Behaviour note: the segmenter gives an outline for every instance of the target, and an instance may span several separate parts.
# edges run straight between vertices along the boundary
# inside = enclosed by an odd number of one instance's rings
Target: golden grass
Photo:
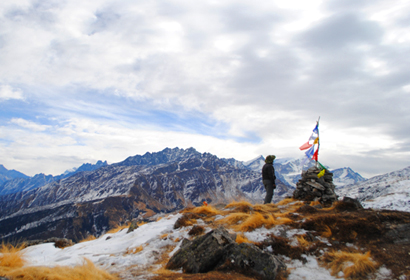
[[[226,217],[217,221],[218,224],[232,225],[236,225],[239,222],[241,222],[247,219],[250,215],[251,214],[241,213],[231,213]]]
[[[166,234],[162,234],[160,237],[160,239],[164,240],[168,237],[168,233],[164,233]]]
[[[5,275],[10,271],[14,269],[22,267],[25,263],[21,250],[25,248],[25,244],[21,244],[21,245],[16,247],[12,245],[2,243],[0,250],[1,255],[0,256],[0,275]]]
[[[234,227],[237,231],[248,232],[252,231],[263,226],[267,227],[265,228],[271,228],[274,224],[275,226],[275,220],[273,216],[269,215],[265,216],[260,213],[256,212],[252,214],[248,217],[248,218],[238,225],[234,226]]]
[[[10,279],[29,280],[70,280],[74,279],[79,280],[86,280],[90,279],[101,280],[116,280],[117,278],[105,271],[94,266],[92,262],[88,260],[84,261],[83,265],[72,267],[30,267],[25,266],[24,256],[21,250],[25,247],[25,243],[17,247],[10,245],[6,245],[3,243],[0,249],[1,256],[0,257],[0,275]]]
[[[223,207],[226,209],[234,208],[233,209],[233,211],[246,213],[250,213],[253,209],[253,205],[250,203],[246,201],[240,201],[238,202],[234,201]]]
[[[52,267],[24,267],[18,268],[7,273],[6,277],[13,279],[26,280],[74,280],[87,280],[91,279],[96,280],[114,280],[118,279],[118,278],[101,269],[97,268],[90,260],[85,259],[84,263],[81,265],[73,267],[62,266]]]
[[[313,206],[311,207],[322,204],[318,201],[311,201],[310,206]]]
[[[106,232],[107,234],[111,234],[116,233],[124,229],[129,228],[130,224],[128,221],[127,223],[126,223],[122,225],[120,225]]]
[[[293,202],[297,202],[298,200],[291,198],[286,198],[282,200],[275,205],[279,206],[283,206]]]
[[[91,235],[87,236],[87,237],[80,241],[78,242],[80,243],[90,241],[98,239],[93,235]]]
[[[324,224],[323,229],[320,234],[321,234],[321,236],[328,238],[332,236],[332,231],[330,227],[326,225],[325,226]]]
[[[306,240],[304,236],[296,236],[297,239],[300,246],[304,248],[308,248],[312,245],[311,244],[308,240]]]
[[[326,266],[331,270],[331,275],[337,275],[341,270],[346,278],[361,279],[366,278],[368,274],[375,272],[378,266],[377,263],[372,260],[370,256],[370,251],[364,254],[360,253],[356,253],[344,252],[338,251],[340,252],[332,252],[326,253],[323,259]]]
[[[280,211],[275,204],[256,204],[253,208],[255,212],[259,212],[263,214],[273,213],[278,212]]]
[[[272,225],[280,225],[289,224],[293,223],[293,220],[289,218],[285,217],[276,217],[278,218],[274,217],[276,218],[274,224]]]
[[[141,245],[135,248],[128,248],[126,252],[125,251],[124,255],[135,254],[139,253],[139,252],[143,251],[144,247]]]
[[[235,241],[239,244],[244,243],[254,243],[254,242],[247,239],[245,235],[241,234],[237,234],[236,239]]]
[[[197,214],[203,214],[207,216],[214,216],[220,214],[220,211],[209,205],[207,206],[202,206],[191,209],[190,210],[189,212]]]

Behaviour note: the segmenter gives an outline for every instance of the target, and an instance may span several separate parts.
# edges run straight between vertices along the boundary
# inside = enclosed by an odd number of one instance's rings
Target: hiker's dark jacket
[[[274,185],[276,178],[274,168],[272,163],[267,163],[263,166],[262,171],[262,179],[265,180],[270,180]]]

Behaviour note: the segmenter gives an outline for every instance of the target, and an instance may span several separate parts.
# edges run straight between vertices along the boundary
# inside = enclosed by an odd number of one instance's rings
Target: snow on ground
[[[81,265],[86,257],[95,264],[112,272],[119,271],[128,267],[138,265],[143,267],[152,264],[161,248],[167,245],[175,245],[174,239],[188,236],[186,230],[173,230],[173,226],[176,221],[182,214],[176,215],[171,215],[156,222],[145,224],[141,226],[132,232],[127,234],[127,229],[111,234],[106,234],[95,240],[79,243],[63,249],[55,248],[53,243],[42,244],[26,248],[23,252],[28,265],[37,266],[70,266]],[[136,254],[129,253],[141,246],[145,249]],[[169,234],[166,239],[160,237],[165,234]]]
[[[55,248],[53,243],[49,243],[32,246],[22,250],[28,266],[73,266],[83,264],[84,258],[88,259],[98,266],[112,273],[119,273],[122,279],[147,279],[147,274],[137,277],[127,272],[129,268],[143,270],[153,265],[159,256],[164,252],[167,245],[176,246],[168,256],[173,255],[178,249],[183,238],[188,238],[189,227],[174,230],[173,227],[177,219],[183,215],[179,214],[166,216],[158,221],[142,225],[132,232],[127,234],[127,228],[116,233],[106,234],[95,240],[79,243],[63,249]],[[343,279],[343,274],[336,278],[330,275],[330,271],[319,265],[317,260],[314,256],[304,255],[306,262],[304,263],[299,260],[293,260],[285,256],[281,256],[290,271],[289,280],[300,280],[307,279],[326,280]],[[307,233],[302,229],[290,229],[283,224],[270,229],[260,228],[244,234],[251,241],[259,242],[263,240],[270,234],[297,240],[295,235]],[[377,279],[385,279],[390,271],[381,269],[377,275]],[[211,230],[202,220],[198,220],[198,224],[204,226],[207,233]],[[131,252],[142,245],[143,250],[137,253]]]

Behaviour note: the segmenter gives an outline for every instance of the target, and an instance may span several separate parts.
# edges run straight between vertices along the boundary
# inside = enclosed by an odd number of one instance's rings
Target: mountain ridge
[[[265,191],[258,172],[233,166],[209,153],[200,153],[193,149],[176,149],[166,149],[157,153],[148,153],[143,156],[131,157],[120,163],[104,166],[92,171],[80,172],[58,181],[51,182],[39,188],[11,194],[0,196],[0,238],[12,237],[30,237],[35,238],[44,237],[48,234],[61,235],[63,231],[66,236],[78,240],[80,235],[86,235],[89,231],[95,235],[99,235],[112,226],[113,221],[121,222],[141,216],[152,215],[156,213],[173,211],[192,205],[201,205],[205,200],[209,203],[225,203],[236,200],[262,201]],[[281,182],[277,181],[276,195],[287,195],[292,191]],[[54,231],[46,230],[53,227]]]

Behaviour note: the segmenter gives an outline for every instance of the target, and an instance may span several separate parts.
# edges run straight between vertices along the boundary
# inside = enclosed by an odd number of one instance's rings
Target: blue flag
[[[318,123],[315,128],[313,130],[314,133],[318,134]]]
[[[313,145],[310,149],[305,152],[307,153],[305,153],[308,158],[310,159],[312,158],[314,154],[314,150],[315,146]]]

